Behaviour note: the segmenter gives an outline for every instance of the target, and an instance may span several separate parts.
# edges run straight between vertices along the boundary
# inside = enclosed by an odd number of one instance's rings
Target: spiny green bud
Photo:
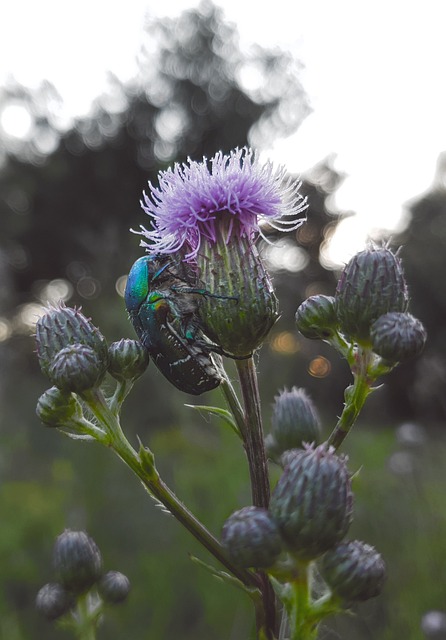
[[[335,299],[333,296],[319,295],[311,296],[302,303],[297,310],[295,318],[297,327],[300,333],[307,338],[312,339],[327,339],[331,337],[338,328],[338,320],[336,314]]]
[[[272,494],[270,505],[271,514],[278,525],[283,538],[291,550],[299,557],[306,560],[317,558],[341,540],[347,532],[352,519],[353,497],[350,477],[344,458],[336,456],[332,448],[327,449],[324,444],[315,448],[308,446],[303,450],[294,450],[287,458],[287,465]]]
[[[111,343],[109,347],[109,361],[108,370],[111,375],[119,381],[123,381],[127,380],[134,381],[140,377],[146,369],[149,363],[149,354],[147,350],[139,341],[128,339],[121,339],[120,341]]]
[[[75,593],[81,593],[87,590],[98,581],[102,574],[102,559],[100,551],[93,539],[83,531],[77,531],[65,530],[56,540],[53,552],[53,564],[59,580],[62,585],[67,589]]]
[[[313,443],[318,441],[320,437],[320,420],[316,408],[308,395],[304,389],[293,387],[291,391],[285,390],[275,397],[275,402],[273,406],[271,435],[276,445],[274,448],[280,454],[289,449],[302,448],[304,443]]]
[[[355,255],[345,267],[338,283],[336,293],[336,310],[342,332],[349,338],[357,342],[369,344],[370,338],[370,326],[382,315],[392,311],[405,312],[408,304],[408,292],[400,260],[392,251],[384,247],[364,250]]]
[[[206,290],[210,292],[211,296],[202,296],[200,303],[200,318],[202,331],[228,354],[238,358],[248,356],[260,346],[278,317],[278,305],[269,276],[265,269],[256,247],[244,236],[234,236],[228,244],[225,240],[227,234],[223,230],[219,241],[215,244],[204,243],[198,259],[201,279]]]
[[[418,355],[422,352],[427,338],[426,330],[421,322],[409,313],[390,312],[382,316],[375,321],[371,327],[370,333],[373,351],[389,362],[402,362]]]
[[[282,550],[282,541],[276,524],[267,510],[259,507],[249,506],[234,512],[226,521],[223,527],[221,540],[231,560],[240,567],[266,568],[272,566]]]
[[[100,360],[106,365],[108,361],[108,350],[106,340],[99,330],[77,309],[60,304],[59,306],[51,307],[46,314],[39,318],[36,324],[36,341],[39,363],[43,373],[50,377],[50,372],[55,356],[64,348],[73,344],[80,344],[88,346],[96,352]]]
[[[380,554],[371,546],[360,541],[356,540],[341,543],[326,553],[322,559],[320,569],[323,578],[335,594],[347,602],[363,601],[376,596],[380,594],[386,575],[385,564]]]
[[[65,614],[74,606],[75,602],[73,594],[69,592],[61,585],[57,583],[48,583],[40,589],[36,597],[36,609],[50,621],[58,619]]]
[[[73,394],[53,386],[42,394],[38,400],[36,409],[36,413],[42,423],[49,427],[58,427],[81,420],[83,416],[82,408],[79,402]]]
[[[104,601],[111,604],[115,604],[123,602],[127,597],[130,591],[130,581],[125,575],[117,571],[107,571],[100,579],[97,585],[98,593]]]
[[[105,376],[107,364],[106,361],[100,359],[97,353],[89,346],[82,344],[71,344],[60,351],[56,354],[49,370],[49,378],[59,389],[69,392],[81,393],[83,391],[99,386]]]

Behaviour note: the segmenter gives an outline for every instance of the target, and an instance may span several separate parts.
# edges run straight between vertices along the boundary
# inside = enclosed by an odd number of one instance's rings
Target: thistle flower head
[[[47,583],[39,591],[36,598],[36,609],[46,618],[51,621],[55,620],[66,614],[75,604],[75,599],[73,594],[58,583]]]
[[[159,173],[159,189],[149,182],[149,192],[141,203],[144,210],[152,219],[152,230],[146,230],[143,226],[140,233],[150,241],[141,243],[152,251],[169,254],[186,249],[186,259],[195,259],[204,240],[215,245],[219,232],[219,220],[223,215],[229,219],[225,239],[228,243],[234,234],[252,241],[261,233],[259,224],[263,219],[276,229],[293,231],[304,221],[296,217],[307,208],[306,199],[298,192],[302,183],[287,178],[284,166],[275,170],[270,162],[261,165],[251,149],[245,147],[226,154],[219,152],[208,162],[206,158],[199,162],[189,160]]]
[[[363,601],[379,595],[386,577],[386,569],[385,564],[381,556],[373,547],[358,540],[342,542],[325,553],[321,563],[320,570],[324,579],[336,595],[348,602]]]
[[[58,578],[60,584],[67,589],[75,593],[82,593],[86,591],[94,584],[98,581],[102,574],[102,558],[100,550],[93,539],[85,531],[77,531],[65,530],[56,540],[53,551],[53,562]]]
[[[98,328],[94,326],[90,320],[83,315],[79,309],[67,307],[62,303],[54,306],[50,306],[45,314],[39,318],[36,324],[36,340],[37,354],[42,372],[52,380],[51,372],[56,355],[63,349],[72,345],[85,345],[93,350],[105,371],[108,363],[108,348],[106,340]]]
[[[424,347],[427,337],[426,331],[422,323],[417,319],[408,313],[389,312],[381,316],[375,321],[371,327],[370,333],[373,349],[378,355],[391,362],[402,362],[420,354]]]
[[[408,305],[408,292],[400,258],[387,247],[376,247],[373,246],[356,254],[345,266],[338,283],[335,296],[336,302],[336,314],[338,318],[341,330],[348,338],[366,344],[370,344],[370,327],[379,317],[390,312],[405,312]]]
[[[274,443],[273,451],[279,456],[285,451],[298,448],[303,448],[304,444],[320,441],[320,420],[316,407],[304,389],[293,387],[291,391],[283,390],[275,399],[273,407],[271,436]]]
[[[336,302],[334,297],[320,294],[308,298],[299,306],[295,316],[297,327],[301,334],[307,338],[328,340],[338,328],[338,321],[336,313]]]
[[[124,601],[127,597],[130,591],[130,581],[125,575],[117,571],[109,571],[103,574],[98,582],[98,592],[104,601],[110,604],[117,604]]]
[[[233,513],[225,522],[222,532],[222,543],[232,561],[239,566],[246,567],[266,568],[272,566],[282,550],[282,540],[276,523],[266,509],[249,505]]]
[[[315,448],[307,445],[305,449],[295,450],[289,455],[284,471],[273,492],[269,508],[272,516],[278,525],[282,537],[294,554],[303,559],[310,560],[316,558],[341,541],[348,529],[352,519],[353,498],[350,478],[344,458],[335,455],[334,450],[323,445]]]

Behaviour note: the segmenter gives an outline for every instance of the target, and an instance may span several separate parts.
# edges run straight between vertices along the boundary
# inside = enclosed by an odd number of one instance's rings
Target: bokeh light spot
[[[18,333],[33,333],[35,330],[35,325],[38,319],[47,312],[47,308],[44,305],[36,303],[26,303],[18,308],[14,321],[15,328]]]
[[[291,240],[287,239],[283,239],[265,248],[264,253],[265,258],[270,268],[274,271],[287,271],[293,273],[303,270],[307,265],[309,261],[309,257],[306,251],[298,246]]]
[[[118,278],[115,283],[115,288],[119,296],[124,297],[126,283],[127,281],[127,275],[123,275]]]
[[[297,339],[294,334],[288,331],[283,331],[274,336],[270,344],[270,348],[274,351],[286,355],[290,355],[294,354],[298,352],[300,347]]]
[[[41,290],[39,294],[39,299],[43,302],[56,303],[62,301],[66,302],[73,295],[73,287],[66,279],[54,279],[45,285]]]
[[[33,120],[28,108],[24,104],[18,103],[10,103],[5,106],[0,113],[0,125],[3,130],[8,136],[24,140],[29,137],[33,124]]]
[[[12,333],[12,329],[11,325],[6,318],[0,318],[0,342],[4,341],[8,339]]]
[[[92,299],[96,298],[99,294],[101,289],[99,281],[91,277],[87,276],[82,278],[78,281],[76,286],[78,294],[82,297],[86,299]]]
[[[320,355],[311,360],[309,365],[308,370],[311,376],[318,378],[324,378],[328,376],[331,370],[331,365],[330,361],[326,358]]]

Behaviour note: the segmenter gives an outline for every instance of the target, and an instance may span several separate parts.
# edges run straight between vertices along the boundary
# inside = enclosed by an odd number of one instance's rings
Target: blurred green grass
[[[27,640],[69,638],[68,634],[40,619],[34,609],[34,598],[40,586],[52,579],[50,555],[53,540],[66,527],[87,529],[102,549],[106,569],[116,569],[128,574],[133,586],[128,602],[111,610],[97,636],[104,639],[133,638],[137,640],[248,640],[251,631],[252,613],[248,598],[214,578],[190,560],[189,553],[209,563],[215,563],[173,519],[155,506],[135,477],[110,452],[96,444],[76,443],[35,423],[30,440],[18,438],[8,444],[18,468],[5,479],[0,488],[0,555],[1,577],[0,604],[0,637],[10,640]],[[353,614],[329,620],[321,631],[321,638],[342,638],[346,640],[420,640],[420,619],[427,610],[446,608],[444,582],[446,570],[446,481],[444,470],[446,443],[445,435],[426,431],[425,442],[414,447],[398,445],[394,427],[359,424],[346,441],[350,471],[359,471],[355,479],[355,519],[349,536],[371,543],[385,556],[389,576],[382,596],[358,607]],[[206,420],[195,412],[181,407],[182,427],[175,420],[170,427],[156,428],[139,436],[155,451],[159,470],[176,493],[217,536],[226,517],[234,510],[250,502],[247,470],[242,449],[234,434],[213,418]],[[130,439],[136,440],[136,428],[132,425]],[[272,477],[278,478],[278,468],[272,467]]]

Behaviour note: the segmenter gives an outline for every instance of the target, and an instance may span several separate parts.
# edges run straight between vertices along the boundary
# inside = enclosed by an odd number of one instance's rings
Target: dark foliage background
[[[136,236],[128,232],[146,222],[137,202],[148,180],[155,181],[158,170],[189,156],[195,160],[250,143],[256,147],[295,130],[310,110],[295,62],[281,51],[254,50],[248,57],[239,52],[236,30],[211,3],[171,20],[149,25],[150,50],[142,55],[139,79],[125,87],[114,79],[109,94],[98,97],[93,117],[78,121],[69,132],[60,130],[52,106],[58,94],[47,82],[34,91],[12,84],[0,92],[0,107],[16,100],[27,106],[35,122],[31,137],[23,141],[1,138],[0,207],[0,562],[0,639],[64,638],[64,632],[50,627],[34,612],[34,596],[41,585],[51,579],[50,557],[53,540],[66,527],[87,529],[103,550],[106,566],[126,572],[135,587],[127,604],[111,612],[100,632],[100,638],[195,639],[246,640],[252,627],[249,603],[190,562],[188,552],[208,560],[184,531],[155,508],[128,471],[99,446],[75,443],[41,426],[35,415],[36,400],[46,387],[34,354],[32,326],[44,303],[63,296],[69,305],[81,305],[110,341],[133,335],[122,301],[123,282],[131,264],[141,253]],[[444,166],[440,166],[434,189],[413,203],[411,224],[399,239],[412,295],[412,311],[426,323],[430,336],[425,356],[392,374],[385,388],[375,395],[348,447],[353,470],[363,466],[357,484],[357,513],[353,534],[377,545],[389,563],[389,581],[385,596],[361,608],[359,618],[340,619],[328,625],[321,637],[355,639],[419,639],[419,620],[425,610],[444,607],[443,580],[431,580],[445,564],[444,438],[439,427],[445,419],[445,257],[446,228]],[[346,367],[326,345],[302,339],[294,329],[294,312],[308,295],[334,292],[337,274],[321,266],[321,247],[335,230],[337,219],[326,204],[342,180],[325,158],[304,179],[303,191],[309,198],[308,222],[295,235],[273,238],[275,245],[260,247],[273,274],[282,314],[258,360],[266,426],[275,393],[285,386],[306,386],[317,403],[328,431],[342,408],[343,391],[350,378]],[[250,502],[245,463],[237,442],[216,423],[207,423],[182,406],[191,399],[173,391],[151,366],[124,407],[123,423],[131,441],[138,436],[155,450],[162,475],[215,533],[232,510]],[[249,92],[239,80],[246,65],[259,70],[264,83]],[[400,421],[421,422],[418,430],[394,432]],[[217,391],[203,401],[219,404]]]

